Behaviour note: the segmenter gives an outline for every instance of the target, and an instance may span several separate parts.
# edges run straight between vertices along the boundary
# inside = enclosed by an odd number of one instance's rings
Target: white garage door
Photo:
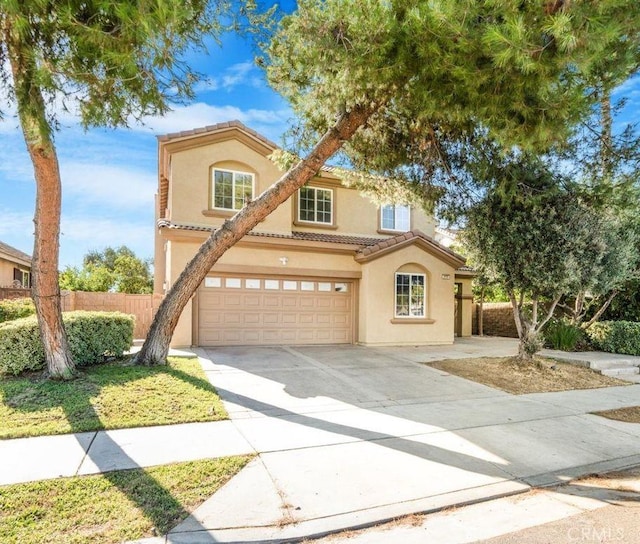
[[[233,276],[216,276],[206,278],[198,293],[198,336],[197,341],[200,346],[234,345],[305,344],[353,343],[353,283],[349,281],[317,280],[302,278],[292,278]]]

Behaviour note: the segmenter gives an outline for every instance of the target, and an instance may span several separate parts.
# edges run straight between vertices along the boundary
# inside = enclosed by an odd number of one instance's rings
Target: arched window
[[[428,283],[428,272],[420,265],[413,263],[408,263],[399,268],[395,274],[395,299],[394,316],[397,318],[426,318],[428,315],[428,301],[427,297]]]

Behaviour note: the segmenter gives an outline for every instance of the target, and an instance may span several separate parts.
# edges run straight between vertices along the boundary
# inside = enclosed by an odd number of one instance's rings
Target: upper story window
[[[425,317],[426,299],[426,278],[425,274],[408,273],[396,273],[395,278],[395,317],[417,317],[421,318]]]
[[[313,187],[302,187],[299,192],[298,205],[298,220],[303,221],[331,225],[333,222],[333,190]]]
[[[386,205],[381,207],[381,220],[380,224],[382,230],[405,232],[410,230],[410,207],[405,205]]]
[[[212,194],[212,207],[220,209],[239,210],[243,208],[245,204],[252,200],[253,196],[254,178],[254,174],[227,170],[213,169]]]

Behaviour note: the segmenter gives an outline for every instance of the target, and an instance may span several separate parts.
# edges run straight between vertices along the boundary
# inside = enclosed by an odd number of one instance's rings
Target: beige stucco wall
[[[13,281],[13,271],[15,264],[11,262],[4,259],[0,258],[0,286],[11,286]]]
[[[454,269],[418,247],[412,245],[363,264],[360,286],[359,314],[359,343],[371,345],[411,345],[452,343],[454,336]],[[433,319],[434,323],[411,323],[407,320],[394,319],[395,291],[395,274],[402,266],[407,271],[419,271],[426,274],[427,288],[427,318]],[[443,275],[448,275],[449,279],[443,279]]]
[[[210,209],[211,169],[216,167],[255,174],[254,196],[258,196],[280,177],[281,173],[272,162],[263,155],[236,139],[230,139],[224,141],[178,151],[172,154],[171,163],[171,187],[168,205],[171,221],[178,223],[199,224],[216,226],[221,224],[226,217],[214,217],[206,216],[202,212]],[[291,233],[291,202],[285,202],[265,219],[255,230],[279,233]]]
[[[11,287],[13,283],[13,278],[14,268],[18,268],[22,270],[29,271],[30,267],[9,260],[4,258],[0,257],[0,287]]]

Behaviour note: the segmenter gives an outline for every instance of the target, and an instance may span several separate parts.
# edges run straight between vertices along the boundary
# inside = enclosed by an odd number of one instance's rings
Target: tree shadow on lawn
[[[16,435],[15,428],[0,429],[0,439],[30,436],[24,425],[45,426],[48,419],[53,424],[47,428],[34,429],[33,434],[39,436],[66,433],[73,433],[130,427],[124,419],[118,424],[114,424],[106,417],[101,417],[99,397],[102,389],[130,384],[162,374],[205,392],[216,394],[215,388],[206,380],[179,369],[168,366],[148,367],[135,366],[125,362],[114,362],[106,364],[79,368],[79,378],[71,381],[52,381],[45,378],[42,373],[33,373],[25,377],[6,377],[0,379],[0,392],[4,404],[15,411],[25,413],[30,413],[34,415],[21,423],[23,432]],[[55,428],[55,414],[46,415],[46,411],[61,409],[69,428],[62,430]],[[135,391],[122,392],[122,398],[106,402],[123,402],[122,410],[129,410],[132,404],[125,395],[133,396],[140,400]],[[152,426],[163,423],[154,422],[152,413],[143,412],[147,420],[137,423],[137,426]],[[143,393],[154,395],[149,388],[145,386]],[[151,409],[140,404],[140,411]],[[189,420],[181,420],[174,423],[185,423]],[[104,410],[120,408],[116,405]],[[223,417],[227,414],[215,411]],[[38,412],[42,412],[42,416],[38,419]]]
[[[160,535],[166,533],[190,515],[178,500],[141,466],[125,452],[119,444],[112,439],[108,432],[101,431],[105,428],[91,400],[97,396],[103,387],[120,385],[149,376],[150,369],[122,365],[130,371],[121,374],[115,373],[98,381],[89,379],[101,367],[95,367],[90,370],[80,368],[80,379],[64,382],[53,382],[33,375],[28,379],[35,385],[30,389],[16,394],[14,385],[19,379],[8,378],[0,380],[0,390],[3,394],[5,403],[17,411],[34,412],[55,408],[62,409],[73,433],[81,446],[85,447],[78,433],[95,432],[78,469],[90,460],[108,481],[117,488],[135,505],[140,509]],[[151,371],[168,372],[177,378],[206,391],[215,391],[209,382],[179,370],[166,367],[160,367]],[[205,527],[199,526],[198,542],[204,544],[216,541],[207,534]],[[91,449],[100,431],[100,451],[109,452],[109,456],[101,455]],[[122,478],[122,470],[139,470],[136,478]],[[173,511],[172,519],[166,520],[167,510]],[[149,502],[149,497],[155,498]]]

